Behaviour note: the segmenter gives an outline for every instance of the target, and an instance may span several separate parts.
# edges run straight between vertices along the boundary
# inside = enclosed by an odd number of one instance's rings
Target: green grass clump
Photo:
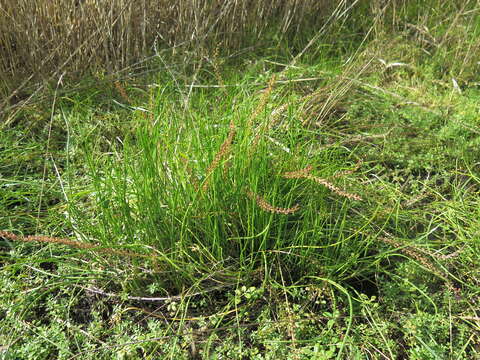
[[[199,283],[203,279],[218,280],[235,274],[247,282],[253,272],[263,272],[265,277],[276,276],[277,271],[269,267],[278,262],[285,263],[292,278],[299,279],[308,274],[323,274],[344,279],[353,275],[352,267],[360,266],[357,272],[367,271],[356,261],[369,251],[368,235],[361,235],[357,229],[368,227],[369,219],[347,215],[361,198],[338,185],[342,171],[353,169],[358,160],[347,151],[335,148],[313,155],[309,153],[316,136],[303,126],[294,109],[281,102],[281,88],[275,89],[270,85],[263,94],[253,98],[235,88],[224,93],[217,90],[199,90],[189,98],[189,109],[183,113],[177,110],[182,105],[167,95],[173,88],[165,87],[151,94],[150,109],[132,114],[134,127],[123,139],[117,139],[103,156],[92,154],[87,158],[92,187],[93,214],[77,213],[79,223],[88,217],[90,225],[84,230],[105,247],[123,247],[155,255],[155,266],[160,270],[158,281],[170,283],[177,289]],[[219,95],[224,98],[221,108],[215,108],[215,100]],[[219,274],[212,274],[211,269],[219,265]],[[312,264],[312,256],[319,258]],[[307,172],[301,173],[307,167],[312,168]],[[361,187],[353,185],[356,192]]]

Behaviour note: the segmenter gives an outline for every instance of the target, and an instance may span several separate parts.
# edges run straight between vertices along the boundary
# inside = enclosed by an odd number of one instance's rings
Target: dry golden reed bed
[[[96,70],[111,72],[123,69],[153,53],[155,49],[159,51],[166,48],[176,49],[180,52],[190,49],[197,50],[205,46],[234,49],[240,46],[245,37],[261,40],[266,28],[274,24],[284,33],[298,30],[309,22],[321,22],[339,1],[314,0],[296,1],[234,1],[148,0],[141,1],[125,0],[102,1],[96,0],[0,0],[0,79],[4,84],[13,87],[24,81],[56,78],[65,71],[70,76]]]

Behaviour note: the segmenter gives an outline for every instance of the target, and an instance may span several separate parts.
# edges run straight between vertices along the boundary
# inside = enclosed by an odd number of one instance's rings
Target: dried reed
[[[283,214],[290,214],[295,212],[299,210],[300,206],[297,204],[290,208],[284,208],[276,207],[270,204],[264,199],[260,196],[248,190],[246,193],[248,197],[256,202],[259,207],[266,211],[274,213]]]
[[[271,114],[270,113],[271,118],[266,129],[266,131],[268,131],[272,128],[278,123],[282,113],[287,109],[290,104],[288,103],[284,103],[286,104],[283,104],[274,110],[273,110]]]
[[[122,69],[151,54],[151,50],[157,42],[161,48],[177,48],[181,46],[186,50],[210,47],[221,39],[223,48],[235,50],[241,47],[248,35],[251,39],[252,33],[259,35],[274,24],[280,25],[283,32],[295,33],[309,23],[322,23],[331,13],[335,4],[330,1],[287,2],[257,1],[229,1],[149,0],[138,2],[130,0],[103,1],[93,0],[74,1],[70,0],[2,0],[0,6],[0,76],[5,75],[5,81],[16,86],[33,74],[36,80],[48,78],[62,66],[69,74],[79,75],[104,70],[110,72]],[[185,51],[186,56],[191,57],[192,51]]]

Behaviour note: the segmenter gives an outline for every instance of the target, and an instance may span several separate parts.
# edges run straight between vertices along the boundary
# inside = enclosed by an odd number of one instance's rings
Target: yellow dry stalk
[[[274,110],[272,112],[270,116],[271,116],[271,120],[269,121],[265,131],[268,131],[275,126],[278,122],[280,118],[282,113],[287,109],[290,104],[289,103],[285,103]]]
[[[256,194],[251,191],[247,191],[246,193],[248,197],[256,202],[259,207],[266,211],[274,213],[283,214],[290,214],[295,212],[299,210],[300,206],[297,204],[290,208],[284,208],[276,207],[270,204],[264,199],[260,196]]]
[[[295,171],[289,172],[284,173],[283,176],[286,178],[303,178],[308,176],[313,169],[313,167],[312,165],[308,165],[306,168]]]
[[[335,174],[332,178],[337,178],[342,177],[348,175],[350,175],[359,169],[362,164],[362,160],[359,160],[356,165],[355,165],[353,169],[342,171],[339,172]]]
[[[104,248],[99,245],[85,243],[64,238],[53,237],[43,236],[34,236],[32,235],[24,237],[5,231],[0,231],[0,237],[14,241],[47,243],[64,245],[75,248],[95,251],[108,254],[132,257],[151,258],[155,258],[154,256],[139,254],[134,252],[128,251],[109,248]]]
[[[428,258],[420,254],[420,250],[415,247],[411,245],[407,245],[406,247],[398,241],[394,240],[393,237],[380,237],[379,239],[384,242],[397,248],[406,255],[422,264],[426,268],[430,270],[431,272],[436,274],[443,278],[446,276],[440,274],[437,268],[430,262]]]
[[[283,177],[288,178],[305,178],[316,182],[326,187],[333,192],[341,196],[354,200],[359,201],[363,199],[358,195],[350,193],[340,189],[331,183],[324,179],[315,176],[310,173],[312,169],[312,165],[310,165],[304,169],[296,171],[283,173]]]
[[[201,189],[205,192],[208,189],[210,177],[213,172],[218,166],[221,160],[227,156],[230,151],[233,140],[236,134],[236,129],[233,120],[230,123],[230,129],[229,133],[227,137],[221,146],[220,149],[215,156],[214,159],[208,168],[206,174],[206,179]]]
[[[213,57],[212,61],[214,70],[214,73],[218,83],[222,90],[225,95],[227,94],[227,90],[226,89],[225,84],[221,75],[220,68],[220,62],[218,58],[220,46],[221,46],[221,43],[218,43],[213,53]]]
[[[258,105],[255,110],[252,114],[247,124],[247,127],[250,127],[258,116],[264,109],[266,105],[271,93],[273,89],[273,85],[275,84],[276,76],[277,75],[273,74],[269,81],[267,88],[264,90],[262,96]]]
[[[187,159],[182,156],[181,155],[181,160],[185,166],[185,169],[193,186],[196,192],[200,188],[198,180],[195,176],[191,167],[189,166],[188,159]]]
[[[266,89],[262,90],[263,94],[262,95],[259,103],[257,107],[250,117],[247,123],[247,129],[250,129],[253,125],[255,120],[265,108],[271,93],[276,80],[276,76],[277,75],[273,74],[269,81],[268,85]],[[251,159],[256,149],[261,136],[265,131],[268,127],[268,124],[261,124],[253,131],[256,133],[252,145],[249,149],[248,154],[248,158]]]
[[[120,82],[120,81],[116,80],[114,84],[121,97],[128,103],[130,104],[132,103],[131,100],[127,94],[127,93],[125,89]]]
[[[306,178],[314,181],[326,187],[333,192],[341,196],[348,198],[352,200],[361,201],[362,199],[359,195],[353,194],[340,189],[326,180],[312,175],[307,175]]]

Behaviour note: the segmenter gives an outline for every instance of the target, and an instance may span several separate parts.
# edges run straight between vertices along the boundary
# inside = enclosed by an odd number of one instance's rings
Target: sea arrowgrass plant
[[[321,177],[312,175],[312,166],[305,168],[307,162],[333,178],[351,175],[354,169],[342,172],[339,161],[331,162],[334,152],[343,157],[341,149],[330,148],[312,158],[309,154],[310,146],[304,135],[305,128],[292,111],[284,120],[290,124],[280,129],[271,127],[270,108],[285,108],[285,104],[278,104],[273,75],[265,91],[255,98],[237,92],[236,88],[200,89],[190,95],[188,111],[183,114],[175,111],[177,101],[165,96],[170,89],[159,89],[164,96],[151,95],[153,117],[145,117],[139,112],[134,113],[136,129],[100,157],[89,156],[88,164],[94,196],[88,199],[93,210],[91,225],[80,220],[88,236],[105,247],[152,248],[161,255],[155,260],[174,292],[197,283],[199,278],[226,282],[225,274],[236,274],[243,278],[278,263],[278,256],[291,267],[291,276],[299,278],[311,272],[329,274],[335,278],[347,278],[358,272],[371,270],[353,270],[371,242],[362,240],[355,227],[368,227],[368,220],[349,219],[348,210],[361,197],[340,189]],[[212,105],[203,94],[210,91],[231,92],[225,99],[233,103],[210,112]],[[274,136],[292,150],[287,151],[270,140]],[[72,215],[85,219],[86,214],[72,207]],[[213,266],[219,271],[210,273]],[[269,273],[276,274],[274,267]]]
[[[121,79],[116,87],[62,95],[45,122],[36,108],[0,133],[0,227],[1,263],[0,339],[2,355],[13,358],[162,358],[371,358],[478,358],[478,276],[479,225],[478,102],[476,83],[467,83],[474,52],[458,62],[469,49],[476,49],[475,23],[464,4],[445,3],[441,9],[457,10],[435,22],[435,1],[423,11],[404,2],[364,3],[377,11],[408,12],[408,20],[393,19],[391,27],[407,29],[402,34],[387,32],[390,18],[379,16],[371,33],[379,38],[366,45],[366,52],[329,63],[316,55],[338,53],[354,32],[363,36],[367,19],[361,18],[330,46],[318,48],[310,66],[304,57],[291,66],[276,58],[253,61],[250,76],[243,76],[236,65],[232,70],[235,80],[215,69],[216,54],[207,79],[203,78],[205,62],[199,61],[193,79],[172,66],[173,86],[163,77],[142,86]],[[410,66],[388,66],[398,60]],[[268,86],[272,72],[278,80]],[[108,90],[121,102],[111,101]],[[431,77],[446,68],[446,75]],[[458,35],[470,33],[466,42]]]

